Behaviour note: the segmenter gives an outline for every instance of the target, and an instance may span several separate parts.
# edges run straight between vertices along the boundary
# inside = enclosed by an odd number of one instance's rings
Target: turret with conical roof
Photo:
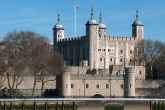
[[[100,12],[99,19],[99,37],[104,37],[106,34],[106,25],[103,23],[102,18],[102,14]]]
[[[60,20],[60,14],[57,14],[57,22],[54,26],[53,29],[54,43],[55,44],[59,41],[63,39],[64,39],[64,28]]]
[[[132,25],[132,37],[136,38],[137,39],[144,39],[144,26],[140,20],[139,19],[139,13],[137,9],[136,13],[136,17]]]

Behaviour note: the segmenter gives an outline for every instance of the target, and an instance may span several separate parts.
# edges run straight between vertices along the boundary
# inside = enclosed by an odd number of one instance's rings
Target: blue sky
[[[108,34],[112,35],[116,35],[131,36],[131,25],[135,17],[135,11],[138,9],[140,13],[140,19],[143,23],[145,25],[144,29],[146,39],[156,39],[160,40],[165,41],[165,0],[0,0],[0,32],[1,40],[7,32],[23,30],[27,30],[36,32],[41,34],[47,37],[52,41],[52,26],[56,23],[56,19],[57,13],[60,13],[63,24],[65,28],[65,36],[73,36],[74,33],[73,16],[74,15],[73,6],[78,3],[79,7],[77,21],[77,25],[78,35],[85,35],[85,22],[89,19],[90,15],[90,8],[93,7],[95,11],[95,18],[98,19],[99,13],[102,12],[103,18],[104,23],[108,26]]]

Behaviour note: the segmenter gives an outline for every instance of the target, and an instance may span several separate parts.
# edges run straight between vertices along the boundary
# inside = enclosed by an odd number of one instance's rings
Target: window
[[[89,88],[89,84],[86,84],[86,88]]]
[[[142,71],[139,71],[140,76],[142,73]]]
[[[111,63],[112,62],[112,58],[110,58]]]
[[[122,89],[124,87],[122,83],[120,86]]]
[[[102,61],[102,58],[100,58],[100,61]]]
[[[131,85],[130,83],[130,87],[131,89]]]
[[[66,84],[66,88],[68,88],[68,84]]]
[[[99,84],[98,85],[97,83],[96,88],[99,88]]]
[[[132,54],[132,50],[130,50],[130,54]]]
[[[120,50],[121,55],[123,52],[123,50]]]
[[[101,51],[101,49],[98,49],[98,51]]]
[[[110,49],[108,49],[108,52],[110,52]]]
[[[71,84],[71,88],[74,88],[74,86],[75,85]]]
[[[106,88],[109,88],[109,84],[106,84]]]
[[[119,72],[116,72],[116,76],[119,76]]]
[[[103,51],[106,51],[106,49],[103,49]]]
[[[120,62],[122,62],[123,61],[121,57]]]

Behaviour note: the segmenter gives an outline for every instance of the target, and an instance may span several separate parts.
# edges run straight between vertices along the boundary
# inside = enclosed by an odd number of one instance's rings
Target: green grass
[[[123,105],[117,104],[110,104],[105,106],[105,110],[123,110]]]
[[[36,104],[36,106],[33,105],[35,104],[24,104],[23,108],[22,105],[23,104],[14,105],[13,103],[12,107],[10,104],[5,104],[5,107],[2,103],[2,105],[0,105],[0,110],[34,110],[34,106],[35,108],[35,110],[62,110],[62,107],[64,108],[63,109],[64,110],[73,110],[73,105],[71,104],[65,104],[62,106],[63,105],[59,104],[57,105],[55,104],[47,104],[45,107],[45,104]],[[77,106],[76,104],[74,110],[77,110]]]

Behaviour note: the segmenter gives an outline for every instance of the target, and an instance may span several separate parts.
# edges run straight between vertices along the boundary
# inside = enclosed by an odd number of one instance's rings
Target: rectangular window
[[[89,84],[86,84],[86,88],[89,88]]]
[[[71,88],[74,88],[74,86],[75,85],[71,84]]]
[[[96,88],[99,88],[99,84],[98,85],[97,83]]]
[[[106,84],[106,88],[109,88],[109,84]]]
[[[121,88],[123,88],[123,84],[121,84]]]

